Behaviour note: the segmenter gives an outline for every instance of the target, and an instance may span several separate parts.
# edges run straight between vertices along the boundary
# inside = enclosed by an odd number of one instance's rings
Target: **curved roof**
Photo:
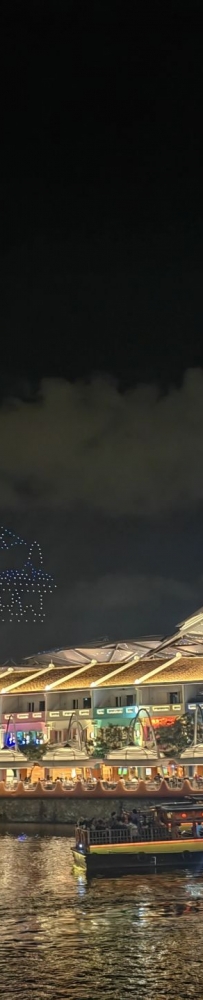
[[[106,687],[119,684],[123,686],[144,684],[153,678],[153,684],[158,684],[161,677],[161,683],[193,681],[201,682],[203,678],[203,611],[202,610],[184,621],[174,635],[161,639],[157,636],[141,637],[135,641],[123,641],[111,643],[104,641],[81,647],[69,647],[46,651],[25,659],[23,666],[7,665],[0,669],[0,690],[2,694],[18,691],[22,693],[33,691],[80,689],[101,686]]]
[[[63,647],[41,652],[23,660],[28,667],[49,664],[51,660],[57,666],[64,666],[77,667],[94,662],[98,664],[130,664],[137,658],[152,656],[156,658],[162,657],[168,659],[174,657],[178,652],[183,656],[203,656],[203,609],[200,610],[182,622],[177,628],[174,634],[163,638],[159,636],[149,636],[141,637],[135,640],[112,642],[101,640],[95,643],[77,647]]]
[[[173,683],[197,682],[202,684],[203,678],[203,655],[195,656],[163,656],[158,659],[154,653],[145,657],[139,657],[118,665],[110,663],[96,663],[91,661],[80,666],[76,664],[68,666],[61,666],[52,664],[46,665],[35,664],[30,667],[13,668],[12,672],[0,670],[0,693],[7,694],[53,691],[57,695],[58,691],[89,690],[96,687],[109,688],[119,686],[145,685],[152,681],[153,685]]]
[[[133,661],[135,657],[141,657],[146,655],[160,646],[161,638],[151,637],[148,637],[131,642],[99,643],[94,646],[70,647],[46,651],[25,659],[25,663],[33,666],[48,663],[52,660],[56,666],[79,666],[91,664],[93,661],[99,664],[116,663],[125,663]]]

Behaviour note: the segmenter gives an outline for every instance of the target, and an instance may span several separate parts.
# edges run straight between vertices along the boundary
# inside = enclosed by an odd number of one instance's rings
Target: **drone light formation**
[[[44,571],[43,566],[43,558],[40,544],[35,540],[30,546],[27,558],[20,570],[13,568],[0,571],[0,621],[4,622],[9,620],[11,623],[15,620],[19,623],[23,621],[36,623],[39,619],[42,623],[45,617],[44,604],[45,597],[52,594],[56,586],[52,575]],[[15,547],[23,547],[27,550],[27,545],[26,541],[9,529],[5,528],[1,525],[0,534],[0,550],[7,551]],[[38,570],[34,565],[33,558],[33,550],[37,550],[39,564]]]

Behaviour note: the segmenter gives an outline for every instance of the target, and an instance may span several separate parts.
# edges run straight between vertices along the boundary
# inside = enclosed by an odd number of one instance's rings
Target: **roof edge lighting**
[[[97,661],[93,659],[91,662],[75,670],[73,670],[63,677],[61,677],[49,685],[46,685],[46,686],[45,690],[48,691],[54,689],[58,686],[59,686],[61,682],[63,683],[73,677],[74,678],[79,675],[91,668],[91,667],[96,665]]]
[[[28,674],[28,676],[22,678],[18,681],[16,681],[6,687],[2,689],[2,694],[8,693],[9,692],[21,686],[27,682],[28,681],[29,682],[44,674],[47,674],[52,668],[53,670],[53,663],[50,663],[49,666],[37,671],[31,675]]]
[[[169,666],[181,659],[181,653],[176,653],[175,657],[171,658],[167,661],[164,662],[164,663],[148,672],[143,676],[134,682],[136,686],[140,685],[144,682],[157,674],[161,673],[164,670]]]
[[[132,662],[131,660],[131,664],[129,664],[129,659],[127,662],[116,668],[112,671],[104,675],[99,679],[95,681],[91,682],[90,686],[94,688],[101,685],[104,681],[126,670],[129,666],[130,665],[132,666]],[[139,661],[140,657],[139,656],[135,656],[133,662],[135,663]]]

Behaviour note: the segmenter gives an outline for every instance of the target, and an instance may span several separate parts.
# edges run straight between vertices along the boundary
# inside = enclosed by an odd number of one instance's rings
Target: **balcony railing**
[[[87,719],[91,718],[91,709],[85,708],[81,709],[57,710],[49,710],[47,713],[47,721],[54,724],[54,721],[63,721],[67,719],[69,720],[73,714],[81,719]]]
[[[121,725],[126,725],[130,723],[130,721],[134,719],[138,713],[138,706],[134,705],[132,706],[124,706],[118,707],[98,707],[93,709],[93,716],[95,720],[104,720],[106,725],[115,723],[115,725],[119,720]],[[183,707],[182,703],[170,705],[168,702],[163,704],[155,705],[144,704],[139,706],[141,714],[147,710],[152,717],[155,713],[158,716],[173,716],[175,717],[183,713]]]
[[[167,715],[174,714],[179,714],[181,713],[183,708],[182,703],[177,703],[179,704],[170,704],[158,705],[154,705],[149,708],[150,713],[158,712],[163,713]]]
[[[28,722],[37,724],[37,722],[45,722],[45,712],[35,711],[37,712],[20,712],[18,713],[14,712],[3,714],[2,719],[3,724],[6,726],[10,719],[12,725],[12,719],[15,724],[19,724],[24,725],[22,724]]]

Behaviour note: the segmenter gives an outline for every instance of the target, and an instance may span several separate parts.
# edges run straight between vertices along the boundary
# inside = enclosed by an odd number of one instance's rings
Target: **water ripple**
[[[97,880],[87,883],[84,874],[74,872],[71,849],[72,840],[65,836],[39,835],[29,834],[26,840],[20,841],[16,833],[0,835],[0,904],[1,924],[0,947],[0,978],[2,995],[8,1000],[33,1000],[105,1000],[129,1000],[133,995],[142,1000],[186,1000],[199,999],[203,994],[203,879],[200,873],[194,878],[189,875],[134,877],[110,880]]]

